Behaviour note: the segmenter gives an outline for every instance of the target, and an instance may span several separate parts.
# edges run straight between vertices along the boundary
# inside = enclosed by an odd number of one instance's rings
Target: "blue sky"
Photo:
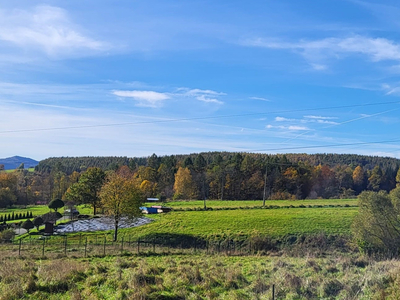
[[[153,1],[33,1],[6,1],[0,4],[0,157],[19,155],[40,159],[55,156],[140,156],[190,153],[204,151],[234,151],[276,153],[351,153],[400,157],[400,117],[400,4],[396,1],[283,1]]]

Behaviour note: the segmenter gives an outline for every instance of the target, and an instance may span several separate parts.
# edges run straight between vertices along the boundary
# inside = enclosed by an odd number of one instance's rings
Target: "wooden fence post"
[[[121,252],[123,252],[124,238],[123,236],[121,239]]]
[[[86,236],[85,242],[85,246],[84,250],[85,248],[84,252],[84,256],[86,259],[87,255],[87,238]]]
[[[21,254],[21,247],[22,241],[23,240],[19,239],[19,257]]]
[[[273,283],[272,290],[272,300],[275,300],[275,286]]]
[[[103,251],[103,256],[105,256],[106,252],[106,237],[104,236]]]
[[[65,236],[64,241],[64,254],[67,255],[67,236]]]
[[[43,242],[42,253],[42,257],[44,257],[45,249],[45,245],[46,239],[44,239]]]

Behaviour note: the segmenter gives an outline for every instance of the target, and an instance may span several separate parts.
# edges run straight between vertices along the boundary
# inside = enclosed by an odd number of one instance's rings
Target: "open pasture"
[[[178,234],[204,237],[233,236],[238,236],[247,237],[256,233],[267,236],[274,237],[281,237],[286,235],[309,234],[316,234],[320,233],[331,234],[349,234],[352,221],[358,210],[356,207],[334,207],[330,208],[295,208],[273,209],[233,210],[203,211],[173,212],[163,215],[149,215],[149,217],[153,217],[156,221],[140,227],[121,230],[126,234],[136,237],[140,237],[152,234]]]

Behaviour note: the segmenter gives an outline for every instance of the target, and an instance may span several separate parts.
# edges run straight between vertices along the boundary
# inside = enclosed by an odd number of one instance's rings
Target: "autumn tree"
[[[352,175],[354,186],[354,190],[358,193],[365,189],[366,175],[364,170],[361,166],[357,166],[354,170]]]
[[[4,208],[16,203],[17,199],[17,176],[11,173],[0,173],[0,208]]]
[[[156,183],[151,182],[147,180],[145,180],[140,184],[140,188],[142,192],[146,198],[150,197],[154,197],[156,195],[157,185]]]
[[[192,176],[189,169],[180,167],[175,175],[174,192],[175,190],[174,199],[193,199],[196,197],[198,192],[195,184],[193,181]]]
[[[114,241],[116,241],[118,236],[118,230],[120,223],[123,218],[131,219],[140,216],[141,212],[139,208],[144,199],[143,195],[137,183],[132,179],[128,179],[115,173],[110,173],[107,177],[106,183],[104,185],[101,189],[99,194],[101,201],[101,203],[105,213],[113,218],[114,224]]]
[[[379,166],[375,166],[370,175],[368,179],[368,188],[375,191],[379,191],[380,190],[383,179],[383,176],[381,168]]]

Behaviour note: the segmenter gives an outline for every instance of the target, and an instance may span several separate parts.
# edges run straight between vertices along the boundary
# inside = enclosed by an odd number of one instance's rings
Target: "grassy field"
[[[349,207],[335,208],[301,208],[279,209],[263,210],[265,209],[241,210],[231,210],[209,211],[177,212],[161,215],[149,215],[155,219],[155,222],[140,227],[120,230],[121,232],[136,237],[140,237],[152,234],[179,234],[206,237],[224,237],[228,236],[245,237],[255,234],[259,234],[274,237],[280,237],[291,234],[295,235],[300,234],[315,234],[319,233],[332,234],[349,234],[352,221],[357,212],[357,208]]]
[[[19,214],[23,213],[32,212],[33,216],[33,217],[45,214],[46,213],[50,212],[50,209],[45,205],[30,205],[32,206],[28,206],[25,208],[14,208],[4,209],[0,210],[0,217],[1,215],[5,215],[12,214],[14,211],[14,214]],[[81,214],[92,214],[93,212],[92,208],[88,206],[82,205],[78,207],[78,211],[79,210]],[[59,211],[62,215],[64,211],[64,208],[62,208]],[[22,221],[20,220],[15,220],[18,221]]]
[[[15,169],[11,169],[9,170],[1,170],[0,172],[11,173],[18,171],[20,171]],[[29,172],[34,172],[35,168],[26,168],[28,169],[24,169],[27,170]]]
[[[276,206],[287,206],[294,205],[292,206],[306,205],[348,205],[353,206],[357,205],[357,199],[317,199],[313,200],[267,200],[266,203],[267,206],[271,205]],[[232,207],[247,207],[262,206],[263,202],[262,200],[237,200],[233,201],[225,200],[224,201],[218,200],[207,200],[206,203],[207,207],[213,208]],[[193,200],[191,201],[180,201],[168,202],[163,205],[168,206],[174,208],[196,208],[198,207],[203,208],[204,204],[203,200]],[[146,205],[154,205],[154,203],[146,203]]]
[[[228,300],[263,299],[272,299],[272,286],[274,286],[276,299],[399,299],[400,262],[395,260],[375,262],[359,256],[353,255],[314,257],[307,255],[300,257],[289,257],[284,255],[272,257],[249,256],[245,257],[231,257],[215,255],[190,255],[151,256],[147,255],[119,257],[94,257],[82,259],[66,258],[43,259],[17,258],[0,258],[1,265],[0,272],[0,297],[5,300],[18,299],[145,299],[224,299]]]

